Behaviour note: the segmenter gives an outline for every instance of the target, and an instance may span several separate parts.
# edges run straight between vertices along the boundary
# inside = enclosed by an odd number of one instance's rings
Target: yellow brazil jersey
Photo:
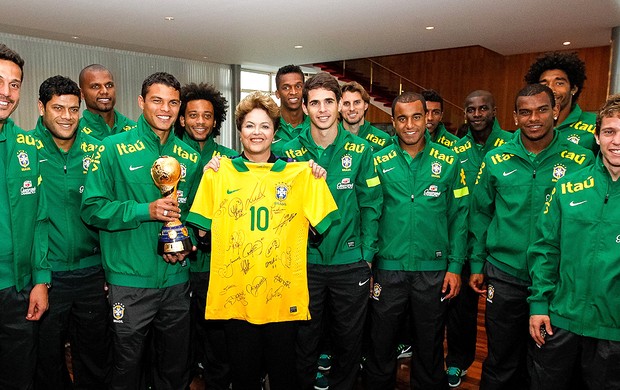
[[[204,173],[187,221],[203,229],[211,230],[212,249],[211,256],[211,270],[205,318],[210,319],[240,319],[255,324],[309,319],[306,265],[308,226],[310,222],[320,234],[327,229],[333,220],[339,218],[336,204],[324,179],[315,179],[307,162],[288,163],[279,159],[274,163],[250,163],[240,158],[231,160],[222,158],[218,172],[208,170]]]

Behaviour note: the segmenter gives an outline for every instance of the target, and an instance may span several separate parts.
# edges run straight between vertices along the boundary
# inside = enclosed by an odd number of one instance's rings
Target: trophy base
[[[191,251],[193,246],[192,242],[189,236],[186,228],[182,225],[172,226],[173,227],[164,226],[161,231],[157,249],[157,253],[160,255],[169,254],[173,254],[186,251]]]

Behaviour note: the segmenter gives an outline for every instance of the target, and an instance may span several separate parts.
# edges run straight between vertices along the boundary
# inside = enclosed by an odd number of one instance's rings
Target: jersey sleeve
[[[37,215],[35,224],[33,246],[31,259],[32,267],[32,274],[33,284],[51,283],[51,267],[48,261],[48,235],[50,222],[48,217],[47,198],[45,194],[45,185],[42,181],[41,176],[39,176],[39,187],[41,191],[39,198],[39,206],[37,209]]]
[[[377,245],[378,239],[378,227],[382,209],[383,195],[380,180],[376,171],[370,148],[366,148],[362,155],[360,171],[357,177],[355,186],[359,209],[360,209],[360,231],[362,246],[362,258],[370,263],[378,251]]]
[[[336,220],[340,219],[340,215],[337,206],[325,179],[321,178],[317,179],[312,174],[310,168],[305,171],[306,179],[305,192],[311,201],[304,203],[304,213],[309,222],[320,234],[324,233],[331,224]]]
[[[472,194],[469,216],[469,226],[472,243],[472,252],[470,262],[472,274],[479,274],[483,272],[483,268],[486,260],[487,254],[486,248],[487,230],[491,223],[494,211],[495,191],[493,187],[492,178],[489,171],[488,160],[485,158],[480,168]]]
[[[468,204],[469,189],[466,180],[465,173],[460,164],[460,160],[456,157],[455,162],[456,165],[454,183],[449,199],[448,206],[448,228],[450,251],[448,259],[448,272],[456,273],[460,274],[466,255],[468,227],[468,213],[469,209]]]
[[[149,221],[148,203],[140,203],[132,199],[123,201],[115,199],[114,190],[115,179],[113,172],[113,148],[107,138],[94,154],[89,168],[82,200],[81,217],[86,223],[97,228],[110,231],[133,229],[137,228],[142,222]]]
[[[531,286],[529,287],[530,295],[527,300],[530,306],[530,313],[533,315],[537,314],[544,315],[548,315],[549,302],[551,294],[558,279],[558,273],[560,257],[560,230],[561,210],[557,194],[558,186],[556,185],[551,194],[551,199],[545,203],[542,213],[539,218],[537,224],[533,244],[529,247],[527,255],[527,260],[529,272],[532,282]]]
[[[196,191],[195,196],[186,221],[189,224],[204,230],[210,230],[214,211],[214,194],[215,188],[214,183],[216,172],[210,169],[204,172]],[[223,165],[219,168],[222,169]]]

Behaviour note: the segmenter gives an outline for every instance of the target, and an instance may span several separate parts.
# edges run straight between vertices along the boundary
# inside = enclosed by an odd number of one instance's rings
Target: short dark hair
[[[426,102],[436,102],[440,103],[440,108],[443,113],[444,105],[444,101],[442,97],[440,96],[438,92],[432,89],[422,90],[421,94],[424,98]]]
[[[23,69],[25,62],[18,53],[8,47],[4,44],[0,44],[0,60],[5,60],[10,61],[18,65],[20,69],[22,74],[20,80],[23,80]]]
[[[330,74],[325,72],[321,72],[314,75],[307,80],[304,84],[302,92],[303,99],[303,103],[307,106],[308,92],[311,90],[322,88],[331,91],[335,94],[337,103],[341,100],[342,94],[340,86],[335,78]]]
[[[403,92],[393,100],[392,107],[391,112],[392,110],[392,118],[394,118],[395,112],[395,108],[397,103],[412,103],[417,101],[421,101],[423,108],[425,114],[427,112],[426,105],[426,100],[422,94],[409,91],[405,91],[407,92]]]
[[[74,95],[78,97],[78,100],[81,104],[81,96],[79,87],[74,81],[67,77],[56,75],[45,80],[39,87],[39,99],[44,106],[51,100],[53,96],[70,95]]]
[[[303,72],[299,66],[290,64],[292,65],[287,65],[280,68],[278,70],[275,77],[276,89],[278,89],[280,85],[280,81],[281,77],[282,76],[286,74],[295,73],[300,75],[302,80],[303,81],[305,77]]]
[[[207,83],[203,83],[197,84],[193,82],[182,87],[180,95],[181,99],[181,104],[179,114],[175,128],[177,136],[182,137],[184,129],[180,124],[179,118],[186,115],[185,114],[188,102],[196,100],[204,100],[208,101],[213,105],[215,125],[212,131],[213,136],[219,136],[222,124],[226,119],[226,115],[228,107],[227,99],[223,96],[221,92],[212,85]]]
[[[574,106],[583,88],[585,80],[587,79],[586,74],[585,63],[578,56],[576,52],[567,53],[555,52],[548,52],[538,58],[530,67],[524,78],[526,83],[530,84],[539,83],[541,74],[548,70],[559,69],[566,73],[571,87],[576,86],[579,90],[573,95],[572,102]]]
[[[181,88],[180,82],[172,75],[166,72],[156,72],[149,76],[143,81],[141,91],[141,96],[146,100],[146,95],[150,86],[154,84],[162,84],[172,88],[180,92]]]
[[[599,135],[600,133],[602,121],[603,118],[607,118],[620,117],[620,94],[615,94],[609,96],[603,106],[597,114],[596,121],[596,134]]]
[[[517,110],[517,101],[519,97],[528,96],[534,96],[544,92],[547,94],[550,100],[552,109],[556,104],[555,97],[553,91],[547,86],[542,84],[536,83],[528,84],[520,90],[515,97],[514,106],[515,113]]]

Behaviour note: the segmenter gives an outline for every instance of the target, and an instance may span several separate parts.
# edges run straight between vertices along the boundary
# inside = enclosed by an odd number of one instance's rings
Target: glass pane
[[[262,73],[258,73],[247,71],[241,71],[241,90],[258,90],[262,91],[269,92],[269,86],[270,78],[269,74]]]

